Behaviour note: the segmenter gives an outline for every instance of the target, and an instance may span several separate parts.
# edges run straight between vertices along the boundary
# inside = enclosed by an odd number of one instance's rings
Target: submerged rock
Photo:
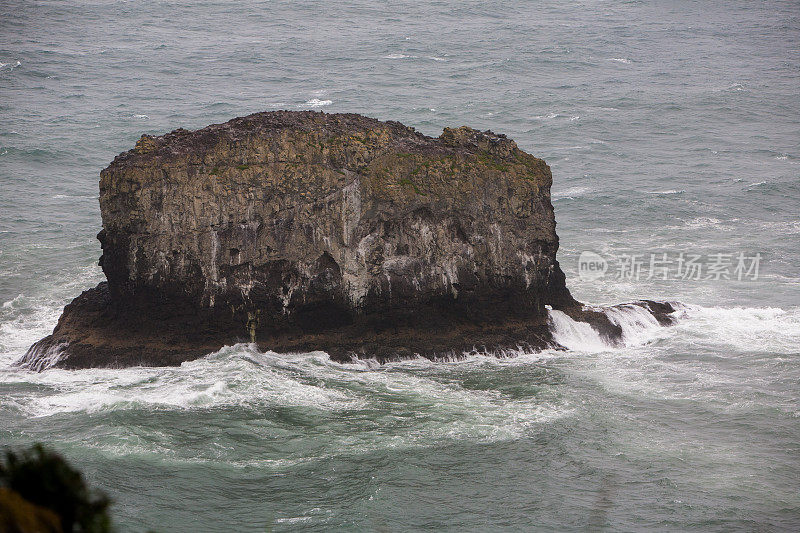
[[[519,349],[540,349],[555,345],[547,325],[547,305],[593,324],[607,339],[619,338],[622,330],[602,313],[582,308],[571,296],[556,257],[558,241],[550,195],[551,171],[544,161],[526,153],[505,136],[466,128],[448,129],[434,139],[396,122],[383,122],[358,115],[278,111],[252,115],[192,132],[180,129],[159,137],[143,136],[134,149],[120,155],[101,173],[100,198],[103,228],[98,236],[103,250],[100,262],[108,281],[83,293],[67,306],[52,335],[32,346],[22,363],[34,368],[178,364],[236,342],[251,342],[276,351],[324,350],[337,360],[371,356],[381,361],[418,355],[431,358],[457,355],[473,350],[499,353]]]

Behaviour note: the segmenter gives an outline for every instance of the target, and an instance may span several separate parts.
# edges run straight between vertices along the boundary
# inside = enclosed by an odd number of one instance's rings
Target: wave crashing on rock
[[[179,364],[237,342],[255,342],[260,348],[281,352],[324,350],[335,360],[348,361],[355,357],[385,361],[413,357],[448,358],[472,351],[498,354],[562,347],[553,321],[578,321],[606,344],[623,341],[624,311],[591,309],[572,299],[556,257],[558,242],[550,193],[552,174],[544,161],[526,153],[505,136],[464,127],[446,129],[435,139],[396,122],[384,122],[354,114],[279,111],[254,114],[191,132],[181,129],[159,137],[143,136],[132,150],[121,154],[100,174],[102,268],[108,280],[80,295],[66,307],[53,333],[35,344],[19,362],[30,369]],[[652,317],[636,319],[667,325],[675,309],[668,303],[646,302],[627,304]]]

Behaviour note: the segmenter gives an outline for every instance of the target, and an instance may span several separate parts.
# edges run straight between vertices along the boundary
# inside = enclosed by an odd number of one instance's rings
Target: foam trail
[[[396,431],[367,430],[354,437],[349,430],[331,433],[330,450],[355,449],[366,451],[388,447],[428,446],[433,442],[470,439],[485,442],[520,438],[533,426],[569,415],[573,412],[568,401],[543,399],[539,394],[504,400],[496,392],[464,387],[459,380],[449,379],[451,365],[410,361],[390,365],[376,372],[367,365],[334,363],[322,352],[289,355],[258,351],[257,346],[240,344],[177,367],[136,367],[120,369],[91,369],[72,371],[57,369],[37,374],[21,371],[9,372],[6,381],[37,385],[32,392],[27,390],[12,398],[19,412],[33,418],[79,413],[116,412],[188,411],[227,407],[258,411],[258,416],[287,408],[313,413],[346,413],[356,421],[361,416],[382,416],[387,429],[394,426],[397,406],[407,405],[423,414],[411,433],[400,428]],[[160,453],[160,444],[139,443],[138,437],[134,447],[114,441],[110,445],[113,453]],[[268,428],[285,428],[286,421],[280,416],[273,419],[267,414]],[[472,361],[475,369],[486,369],[483,359]],[[213,450],[202,458],[216,460]],[[496,369],[507,363],[493,359]]]
[[[734,348],[738,350],[787,354],[798,353],[800,342],[800,308],[796,307],[787,309],[765,307],[761,308],[731,307],[733,308],[692,306],[686,306],[681,310],[685,319],[681,321],[679,329],[683,333],[690,335],[700,343]]]
[[[642,346],[663,335],[686,337],[693,339],[692,343],[709,346],[716,350],[724,351],[732,348],[737,350],[789,354],[797,353],[800,345],[800,308],[783,309],[779,308],[706,307],[673,303],[677,311],[672,315],[679,319],[678,323],[668,328],[663,328],[656,318],[645,306],[637,304],[624,304],[600,309],[609,319],[622,330],[621,344],[605,340],[587,323],[576,321],[561,311],[549,310],[549,321],[554,340],[568,349],[586,352],[604,351],[618,347]]]

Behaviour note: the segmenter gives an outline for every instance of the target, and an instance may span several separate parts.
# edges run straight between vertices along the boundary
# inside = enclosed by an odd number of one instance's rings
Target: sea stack
[[[555,347],[548,326],[548,306],[589,322],[610,340],[620,335],[620,328],[601,313],[585,309],[571,297],[556,256],[558,241],[550,195],[552,176],[547,163],[523,151],[503,135],[467,128],[447,128],[435,139],[396,122],[384,122],[354,114],[279,111],[259,113],[195,131],[180,129],[159,137],[143,136],[132,150],[121,154],[100,175],[102,267],[108,281],[85,292],[67,306],[53,333],[33,346],[21,362],[31,368],[151,365],[175,365],[238,342],[256,342],[260,348],[282,352],[322,350],[341,362],[357,357],[385,360],[412,357],[452,357],[474,350],[494,353]],[[671,307],[641,302],[665,322]]]

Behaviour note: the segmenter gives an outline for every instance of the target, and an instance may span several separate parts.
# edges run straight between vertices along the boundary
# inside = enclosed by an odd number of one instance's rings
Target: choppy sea
[[[8,0],[0,3],[0,446],[45,442],[58,450],[115,499],[112,515],[120,531],[392,531],[423,530],[790,531],[800,529],[800,53],[800,5],[793,1],[575,1],[425,2]],[[271,109],[312,109],[398,120],[432,136],[459,124],[504,133],[551,165],[561,262],[577,299],[599,305],[649,298],[682,302],[677,326],[663,329],[635,313],[620,313],[626,345],[613,347],[554,312],[556,334],[569,349],[501,359],[474,356],[458,362],[332,363],[323,353],[277,354],[238,344],[175,368],[27,372],[11,365],[34,342],[51,331],[65,303],[100,280],[98,172],[142,134],[197,127]]]

